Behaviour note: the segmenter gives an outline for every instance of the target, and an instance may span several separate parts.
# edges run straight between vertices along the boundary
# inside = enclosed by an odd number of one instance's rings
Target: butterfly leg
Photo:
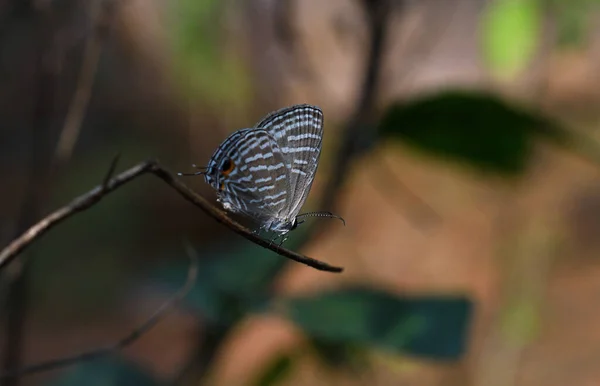
[[[287,233],[281,235],[278,237],[281,237],[281,241],[278,246],[281,247],[283,244],[288,238]]]
[[[271,238],[270,238],[269,242],[269,246],[272,246],[276,241],[282,237],[282,235],[276,235]],[[281,242],[277,245],[280,246],[281,246],[282,242]]]
[[[277,237],[278,236],[274,236],[270,238],[269,241],[269,247],[271,247],[276,239]]]
[[[287,237],[282,237],[282,238],[279,244],[278,245],[280,248],[283,244],[287,239]]]

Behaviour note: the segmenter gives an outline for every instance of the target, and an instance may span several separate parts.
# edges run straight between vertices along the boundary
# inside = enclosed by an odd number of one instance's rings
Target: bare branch
[[[342,130],[337,152],[333,160],[332,173],[323,191],[322,201],[320,207],[324,210],[331,210],[334,206],[336,194],[344,183],[349,166],[355,158],[367,149],[366,144],[372,143],[376,135],[372,129],[368,129],[372,114],[379,84],[381,65],[383,59],[386,40],[387,25],[392,13],[392,0],[363,0],[361,2],[366,13],[370,32],[370,42],[369,53],[367,57],[364,76],[362,80],[362,86],[355,110],[346,126]],[[399,7],[404,4],[401,0]]]
[[[294,252],[279,246],[259,237],[243,226],[229,218],[226,213],[213,206],[205,199],[193,191],[179,180],[156,161],[146,161],[139,164],[121,173],[106,183],[98,186],[78,197],[65,206],[53,212],[31,227],[19,237],[14,240],[0,252],[0,271],[35,241],[49,230],[63,221],[79,212],[86,210],[98,202],[106,195],[127,183],[147,173],[151,173],[162,180],[181,195],[185,199],[198,207],[211,217],[229,228],[233,231],[254,243],[271,250],[282,256],[322,271],[335,272],[342,272],[343,268],[332,266],[323,262]]]
[[[108,171],[103,181],[102,187],[103,191],[106,191],[109,184],[116,170],[117,165],[120,158],[120,154],[117,154],[113,159],[110,166]]]
[[[79,136],[92,91],[92,87],[105,37],[109,31],[114,0],[92,0],[90,6],[92,32],[87,36],[78,83],[73,97],[59,138],[50,161],[46,160],[47,134],[51,132],[48,125],[53,119],[58,74],[57,63],[63,60],[64,51],[57,39],[56,11],[50,2],[38,2],[29,5],[31,14],[35,18],[38,35],[38,57],[36,69],[37,80],[36,101],[32,117],[32,141],[30,175],[21,214],[17,228],[17,235],[41,216],[50,188],[49,182],[58,176],[70,158]],[[29,289],[31,282],[30,266],[21,260],[20,265],[10,279],[6,307],[5,335],[7,336],[3,369],[19,368],[22,354],[22,346],[30,300]],[[16,386],[20,383],[17,377],[6,382],[6,386]]]
[[[92,92],[93,84],[105,39],[111,25],[111,18],[114,5],[113,1],[96,0],[91,3],[92,32],[87,38],[83,56],[83,62],[80,69],[79,77],[77,87],[69,108],[64,125],[56,146],[55,153],[56,162],[61,163],[69,159],[79,136],[82,124]]]
[[[198,272],[198,257],[194,250],[188,245],[187,251],[190,259],[190,264],[186,281],[179,291],[162,304],[144,323],[135,329],[129,334],[112,345],[88,351],[67,357],[43,362],[19,369],[13,370],[0,374],[0,381],[40,372],[48,371],[69,366],[96,359],[105,356],[110,355],[131,345],[157,324],[167,313],[181,302],[188,294],[195,284]]]
[[[15,222],[15,233],[12,237],[16,237],[41,216],[44,202],[49,190],[50,172],[53,168],[49,166],[47,143],[51,136],[50,124],[55,113],[58,76],[56,63],[61,56],[57,46],[56,34],[57,30],[55,9],[48,2],[32,1],[23,1],[26,18],[32,22],[36,49],[35,62],[32,68],[33,88],[33,101],[31,112],[31,125],[28,130],[30,136],[26,183],[19,214]],[[23,354],[23,339],[25,335],[30,299],[31,266],[26,259],[21,259],[8,274],[6,303],[3,312],[3,333],[6,338],[3,349],[2,369],[20,368]],[[6,386],[19,386],[19,379],[13,379],[3,383]]]
[[[408,220],[423,230],[427,230],[434,226],[440,225],[443,220],[439,213],[438,213],[418,195],[413,192],[401,179],[389,163],[385,156],[373,154],[373,161],[378,163],[373,171],[368,173],[377,192],[391,205],[403,215],[408,215]],[[408,200],[408,205],[404,204],[398,199],[401,196]]]

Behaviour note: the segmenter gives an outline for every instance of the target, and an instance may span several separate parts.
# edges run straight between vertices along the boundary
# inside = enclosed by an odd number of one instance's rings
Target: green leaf
[[[292,355],[288,354],[283,354],[276,357],[266,368],[255,381],[252,385],[259,386],[272,386],[280,384],[290,375],[294,362]]]
[[[225,3],[217,0],[179,0],[170,2],[169,7],[170,15],[168,28],[171,46],[173,51],[175,76],[183,88],[192,94],[221,106],[226,105],[229,112],[242,107],[250,99],[251,87],[249,71],[244,62],[233,50],[227,51],[224,31]]]
[[[599,0],[573,0],[569,1],[559,0],[547,0],[552,10],[556,20],[556,24],[558,35],[558,44],[562,47],[567,47],[571,46],[578,47],[583,43],[587,25],[592,20],[588,17],[595,12],[600,4]]]
[[[291,298],[281,301],[282,311],[311,337],[331,343],[340,343],[378,348],[396,353],[405,353],[439,359],[455,359],[463,353],[472,309],[471,301],[463,297],[417,297],[413,298],[399,297],[389,293],[366,288],[349,288],[308,297]]]
[[[275,278],[284,267],[288,260],[271,251],[235,236],[238,239],[225,245],[214,246],[212,250],[205,247],[196,249],[201,259],[196,284],[185,300],[187,305],[198,311],[211,322],[223,325],[233,324],[247,313],[262,311],[270,298],[272,283]],[[169,291],[173,291],[181,285],[187,274],[188,265],[184,263],[176,263],[165,267],[161,267],[154,276],[160,281],[168,283]],[[288,241],[284,244],[287,248],[296,249],[304,242],[308,227],[304,227],[291,232]]]
[[[49,386],[79,386],[83,385],[90,386],[159,386],[159,382],[133,364],[118,358],[112,358],[108,359],[100,359],[81,364],[68,371],[56,379],[46,384]]]
[[[504,311],[500,318],[502,322],[501,327],[505,340],[510,344],[520,345],[524,342],[529,342],[533,340],[540,329],[540,319],[538,306],[536,305],[535,300],[526,296],[518,299],[514,299]]]
[[[486,61],[492,72],[502,77],[512,77],[524,69],[533,58],[540,37],[541,27],[541,12],[539,0],[495,0],[488,3],[482,19],[482,27],[483,53]]]
[[[524,171],[532,154],[533,136],[539,134],[564,142],[564,132],[545,118],[512,106],[492,95],[483,93],[454,91],[448,91],[402,105],[398,104],[390,106],[379,124],[379,130],[382,135],[402,140],[409,145],[427,153],[445,159],[465,163],[481,171],[510,175],[516,175]]]
[[[356,344],[355,342],[343,342],[331,341],[327,339],[311,337],[310,341],[313,349],[322,363],[332,368],[343,368],[347,369],[356,368],[363,368],[367,367],[367,361],[365,349],[363,345]]]

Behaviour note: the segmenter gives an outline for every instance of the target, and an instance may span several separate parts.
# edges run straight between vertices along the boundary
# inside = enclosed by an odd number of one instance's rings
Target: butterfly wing
[[[283,155],[289,175],[290,195],[286,214],[287,218],[296,216],[305,202],[315,177],[321,151],[324,119],[322,110],[318,107],[306,104],[300,104],[281,109],[268,115],[255,125],[255,128],[267,131],[275,140]]]
[[[287,207],[290,194],[288,175],[283,155],[274,139],[267,131],[260,129],[242,129],[234,133],[224,141],[211,158],[208,167],[207,182],[217,190],[219,198],[225,208],[234,212],[240,212],[262,223],[269,221]]]

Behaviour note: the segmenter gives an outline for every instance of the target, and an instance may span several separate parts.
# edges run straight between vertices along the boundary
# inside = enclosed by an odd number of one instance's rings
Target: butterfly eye
[[[232,172],[235,166],[234,162],[229,159],[228,159],[224,161],[221,166],[221,170],[222,174],[226,175],[226,176]]]

